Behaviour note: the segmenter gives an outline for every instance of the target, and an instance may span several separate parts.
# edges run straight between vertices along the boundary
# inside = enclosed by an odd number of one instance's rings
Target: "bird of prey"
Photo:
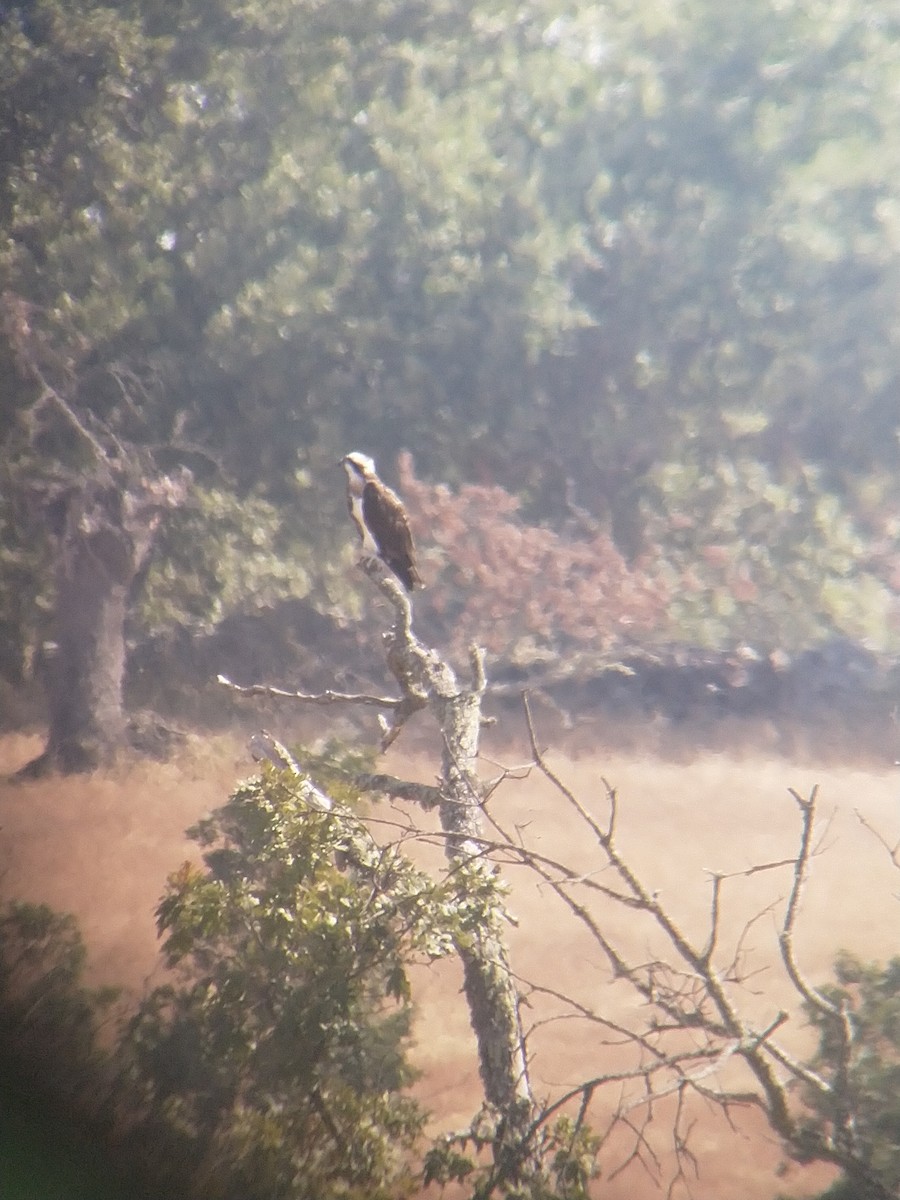
[[[348,503],[351,516],[359,531],[362,541],[363,554],[378,557],[396,576],[408,592],[423,584],[415,566],[415,551],[406,511],[398,495],[378,478],[373,459],[359,452],[351,452],[341,460],[348,477]]]

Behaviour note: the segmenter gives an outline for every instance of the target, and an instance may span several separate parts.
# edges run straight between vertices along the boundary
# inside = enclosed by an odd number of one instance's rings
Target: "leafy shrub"
[[[90,988],[83,983],[86,950],[74,916],[55,912],[46,905],[13,901],[4,907],[0,916],[0,1032],[0,1051],[39,1086],[50,1085],[60,1101],[96,1108],[101,1094],[106,1094],[113,1081],[109,1057],[100,1047],[99,1031],[112,1014],[120,991],[114,988]]]
[[[863,640],[877,650],[898,646],[900,611],[895,594],[871,561],[872,542],[857,525],[840,497],[827,489],[818,470],[798,465],[790,479],[780,478],[772,468],[750,458],[720,456],[710,461],[688,459],[661,464],[653,474],[653,489],[645,500],[645,536],[657,549],[659,569],[672,597],[670,614],[678,639],[721,649],[748,643],[766,651],[783,646],[798,648],[836,635]]]
[[[850,954],[841,954],[835,965],[836,983],[822,990],[830,1000],[847,1008],[855,1035],[854,1049],[844,1083],[836,1099],[853,1116],[852,1134],[856,1147],[880,1185],[892,1193],[900,1187],[900,957],[885,964],[865,963]],[[840,1046],[833,1026],[811,1009],[809,1016],[819,1033],[819,1045],[812,1067],[830,1074],[840,1069]],[[817,1091],[809,1088],[805,1098],[813,1114],[809,1131],[826,1138],[835,1114]],[[856,1180],[841,1180],[823,1195],[829,1200],[845,1200],[852,1196],[865,1200],[865,1186]]]
[[[664,621],[668,598],[666,589],[644,561],[630,568],[607,532],[598,528],[558,532],[546,527],[526,524],[520,517],[521,500],[501,487],[465,484],[455,492],[443,485],[429,485],[416,478],[410,454],[399,458],[401,487],[409,505],[414,531],[426,549],[425,576],[440,574],[440,587],[427,590],[419,606],[442,625],[444,633],[461,649],[474,639],[494,653],[522,660],[568,645],[599,651],[611,650],[639,632],[653,630]]]
[[[267,770],[263,778],[240,785],[226,806],[190,832],[205,851],[203,868],[187,863],[171,877],[157,913],[165,956],[177,979],[153,990],[141,1006],[127,1037],[133,1077],[148,1111],[139,1133],[146,1142],[155,1127],[167,1131],[169,1155],[190,1166],[200,1195],[243,1198],[358,1196],[396,1198],[413,1187],[407,1160],[422,1128],[424,1113],[402,1090],[414,1077],[405,1056],[412,1012],[406,966],[416,957],[439,957],[451,948],[455,903],[392,848],[375,845],[355,817],[310,808],[296,776]]]

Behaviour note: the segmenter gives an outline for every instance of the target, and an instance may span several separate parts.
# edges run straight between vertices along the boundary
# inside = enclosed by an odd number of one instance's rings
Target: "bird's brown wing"
[[[406,513],[398,497],[389,488],[368,483],[363,494],[363,513],[366,524],[379,549],[383,561],[400,580],[409,592],[422,582],[416,569],[414,544]]]

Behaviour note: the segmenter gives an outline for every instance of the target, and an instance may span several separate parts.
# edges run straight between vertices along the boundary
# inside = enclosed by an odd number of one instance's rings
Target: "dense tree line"
[[[0,601],[6,675],[22,675],[37,645],[56,637],[53,605],[79,588],[78,555],[103,558],[139,624],[212,620],[232,608],[304,591],[326,610],[344,605],[334,459],[352,442],[388,459],[407,447],[425,478],[502,486],[520,499],[522,522],[556,527],[576,510],[600,522],[642,572],[645,553],[671,599],[664,635],[712,644],[800,645],[837,633],[896,646],[897,529],[896,198],[892,135],[898,40],[893,20],[840,5],[823,12],[756,1],[732,12],[704,2],[685,8],[534,4],[378,3],[116,4],[6,3],[0,19],[3,502]]]

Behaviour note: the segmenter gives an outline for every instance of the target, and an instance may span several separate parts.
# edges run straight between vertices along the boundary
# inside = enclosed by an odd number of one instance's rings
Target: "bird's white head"
[[[375,464],[372,458],[359,452],[350,452],[341,461],[350,478],[370,478],[375,475]]]

